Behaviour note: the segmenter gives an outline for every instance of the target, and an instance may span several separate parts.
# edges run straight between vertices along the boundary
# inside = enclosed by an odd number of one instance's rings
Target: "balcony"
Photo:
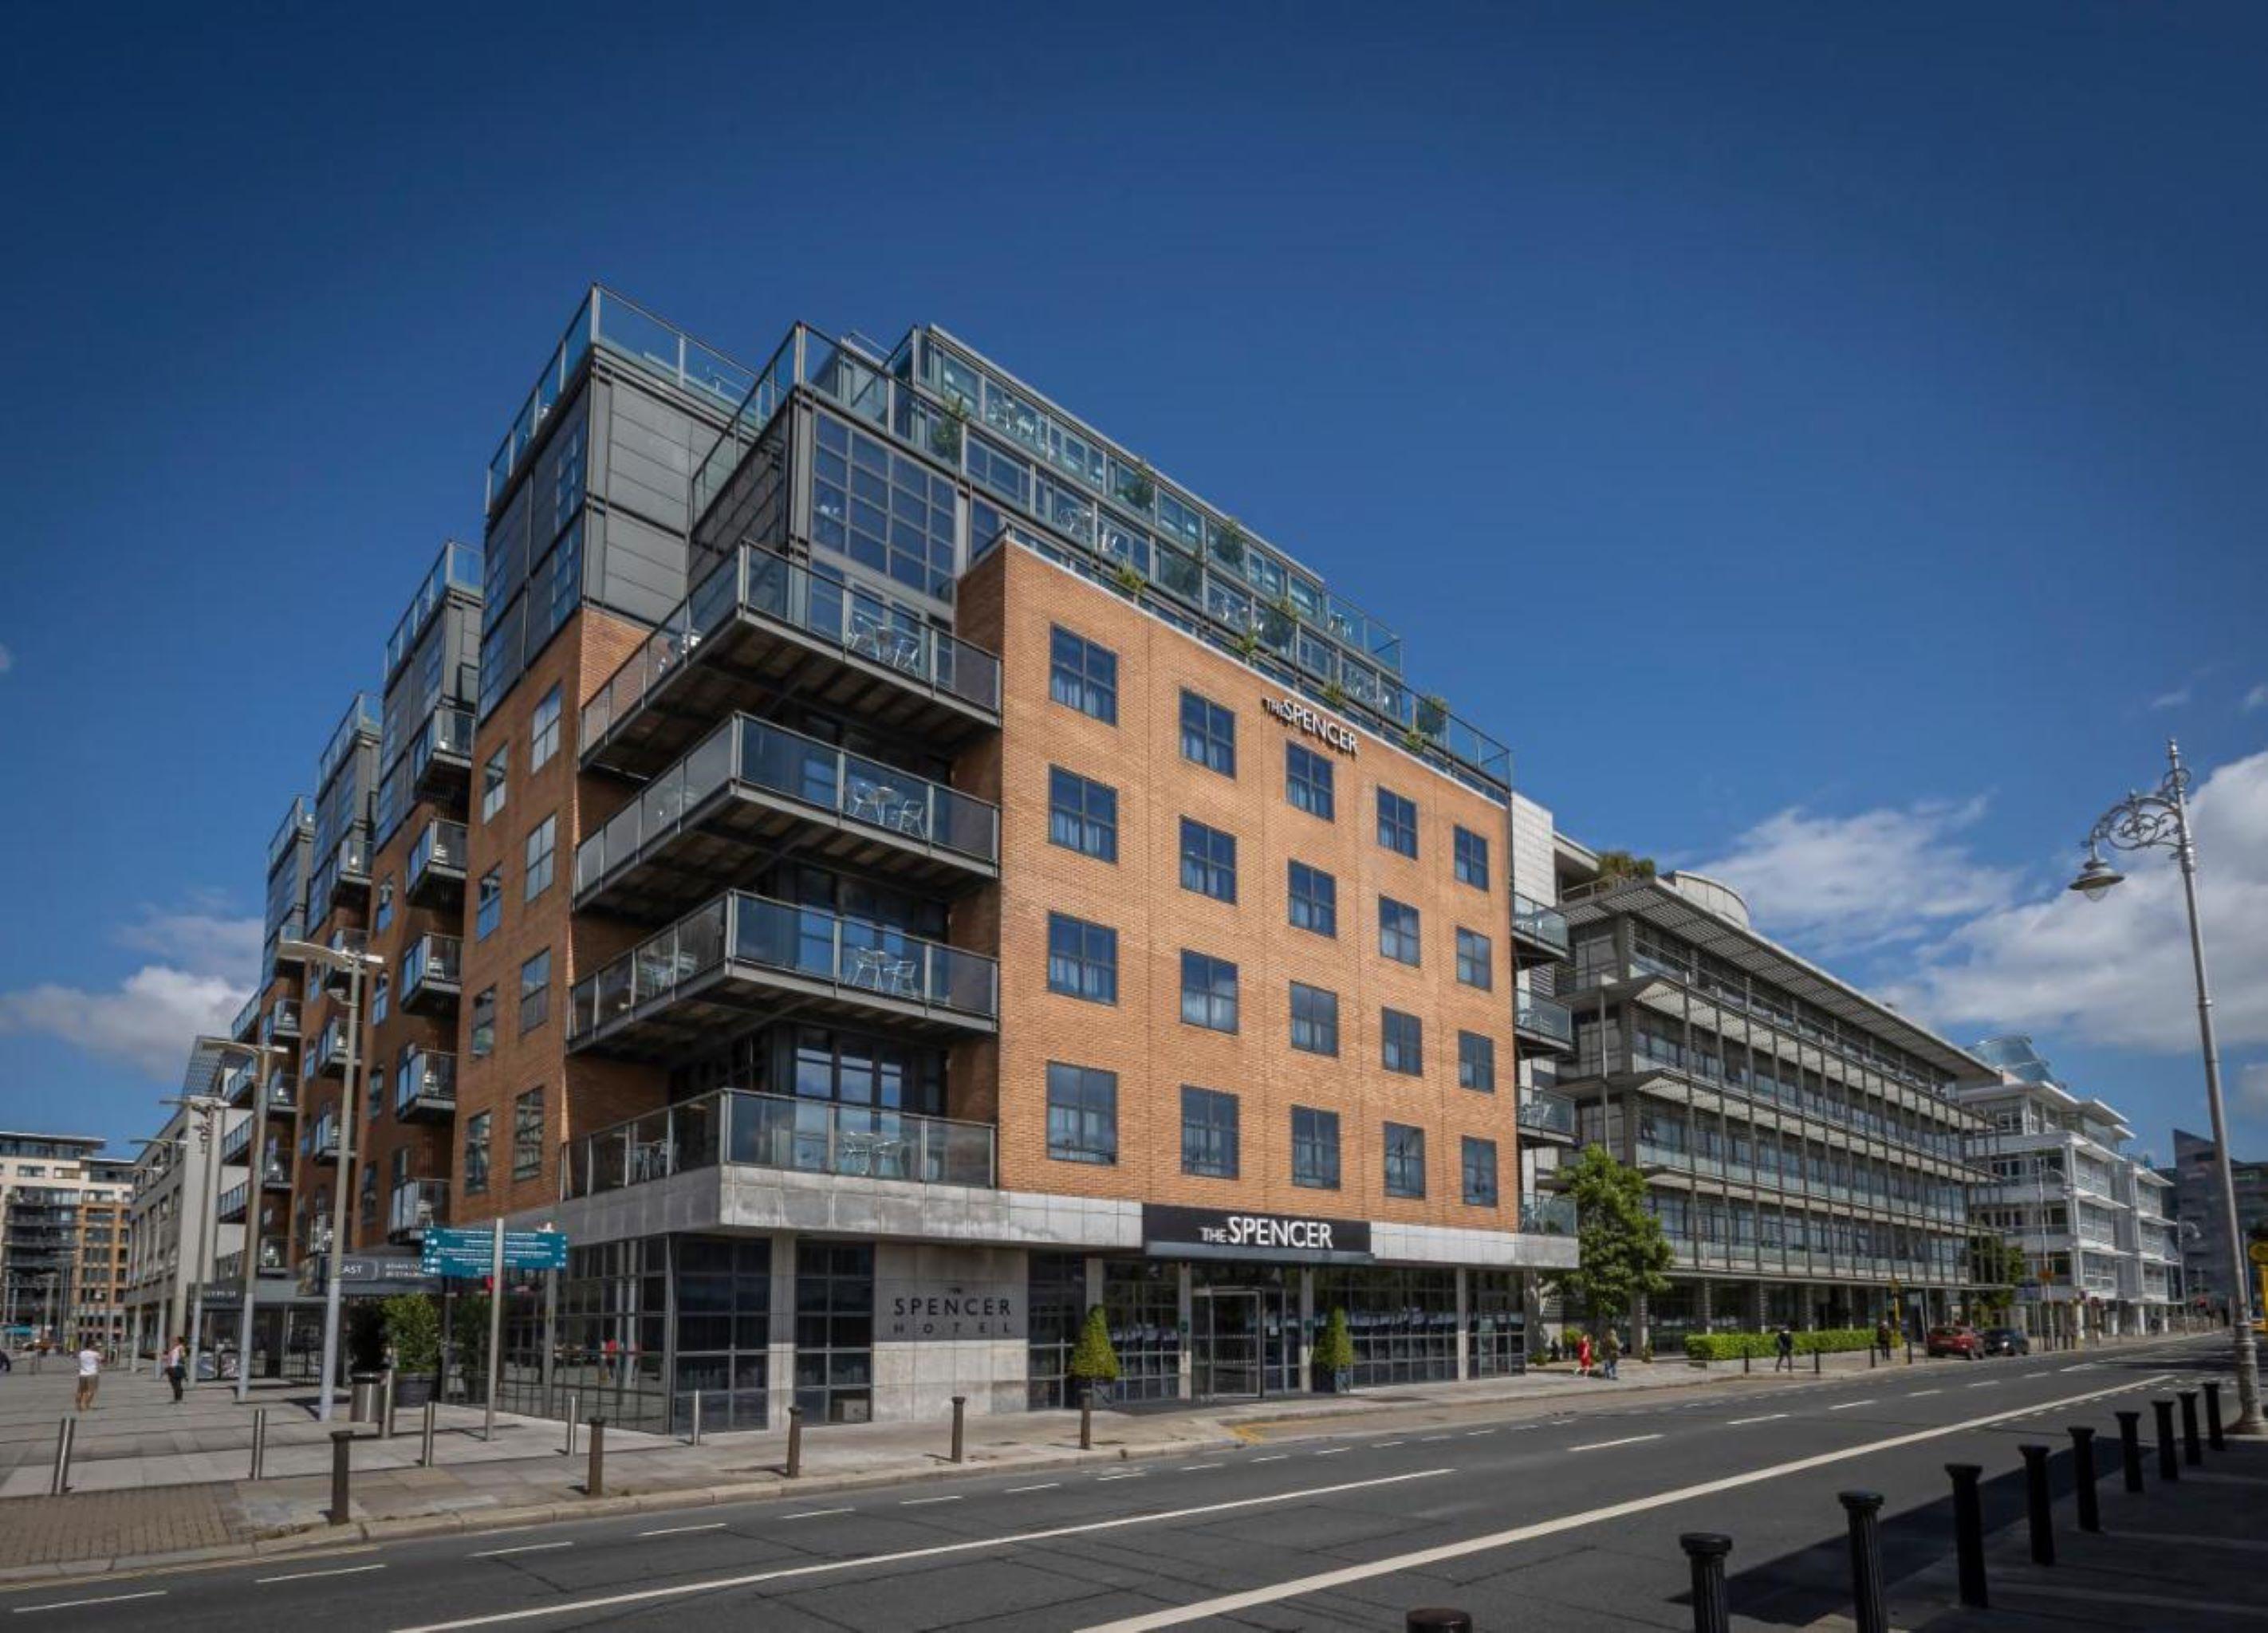
[[[1515,892],[1513,896],[1513,945],[1517,964],[1523,967],[1566,960],[1571,956],[1571,938],[1566,917],[1557,910]]]
[[[1531,1195],[1521,1202],[1519,1230],[1523,1233],[1574,1236],[1579,1232],[1578,1211],[1573,1197],[1560,1195]]]
[[[285,915],[269,940],[269,975],[277,978],[295,976],[302,967],[298,957],[285,951],[285,944],[303,941],[306,938],[306,923],[304,912],[295,908]]]
[[[725,1163],[821,1174],[989,1188],[995,1185],[996,1133],[993,1126],[856,1104],[722,1089],[566,1144],[561,1168],[563,1200],[614,1190]]]
[[[404,1012],[428,1014],[453,1013],[460,997],[460,938],[428,931],[410,945],[402,957],[397,1004]]]
[[[281,1067],[270,1072],[262,1100],[262,1109],[268,1116],[296,1116],[297,1106],[296,1092],[290,1075]]]
[[[249,1191],[248,1183],[240,1182],[222,1193],[217,1204],[217,1217],[221,1223],[242,1222],[246,1217]]]
[[[291,1167],[286,1154],[286,1147],[271,1142],[267,1147],[260,1174],[261,1189],[269,1193],[288,1193],[292,1188]]]
[[[571,997],[568,1047],[648,1059],[666,1058],[689,1046],[716,1041],[789,1009],[815,1024],[894,1022],[905,1030],[938,1037],[997,1031],[998,967],[995,960],[873,924],[738,891],[716,898],[574,987]]]
[[[935,783],[745,715],[720,725],[578,848],[575,907],[664,920],[689,909],[722,878],[729,878],[785,850],[828,866],[886,874],[927,891],[952,890],[998,878],[999,819],[998,808]]]
[[[312,1161],[328,1166],[337,1163],[339,1151],[339,1129],[335,1108],[327,1108],[313,1124],[302,1132],[299,1153]]]
[[[255,991],[242,1004],[233,1019],[227,1035],[235,1041],[248,1043],[260,1035],[261,1017],[259,994]]]
[[[225,1166],[240,1164],[246,1156],[256,1125],[254,1120],[247,1119],[224,1137],[220,1155],[221,1163]]]
[[[347,1049],[344,1028],[341,1019],[335,1017],[325,1025],[320,1034],[303,1053],[300,1069],[303,1081],[321,1077],[344,1078]]]
[[[390,1242],[399,1245],[420,1240],[427,1229],[448,1223],[449,1182],[443,1178],[405,1181],[393,1188],[388,1209],[387,1237]]]
[[[411,747],[411,782],[416,798],[459,808],[468,793],[474,739],[474,717],[472,710],[446,702],[435,708],[421,729]]]
[[[298,1000],[285,996],[276,999],[261,1019],[261,1042],[271,1045],[282,1041],[296,1041],[300,1035],[301,1010]]]
[[[1521,989],[1516,993],[1514,1027],[1516,1037],[1539,1051],[1569,1056],[1574,1053],[1573,1025],[1571,1011],[1563,1004]]]
[[[453,908],[461,903],[466,881],[468,860],[467,828],[464,823],[437,818],[429,820],[415,840],[407,864],[405,893],[411,902],[428,908]]]
[[[1521,1138],[1531,1142],[1572,1146],[1579,1143],[1575,1102],[1560,1095],[1530,1092],[1523,1095],[1519,1107],[1517,1123]]]
[[[717,567],[624,663],[580,712],[579,745],[583,764],[649,776],[684,753],[711,725],[738,710],[759,706],[784,692],[907,737],[946,747],[999,725],[1000,665],[996,656],[768,550],[742,546]]]
[[[231,1107],[244,1107],[253,1105],[258,1083],[256,1066],[251,1063],[243,1063],[229,1069],[220,1078],[217,1087],[219,1097]]]
[[[395,1070],[395,1115],[404,1122],[446,1121],[454,1115],[456,1105],[454,1088],[455,1055],[410,1048],[400,1058]]]
[[[328,888],[321,893],[329,906],[334,908],[350,901],[359,901],[366,893],[370,884],[369,835],[358,828],[342,836],[327,869]]]

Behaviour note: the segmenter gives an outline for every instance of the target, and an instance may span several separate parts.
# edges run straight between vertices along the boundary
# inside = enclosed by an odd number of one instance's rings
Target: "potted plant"
[[[1448,705],[1446,699],[1438,695],[1427,695],[1419,700],[1417,711],[1417,729],[1424,737],[1438,739],[1443,735],[1449,716]]]
[[[1336,1306],[1330,1311],[1324,1330],[1313,1348],[1312,1365],[1318,1388],[1323,1393],[1340,1394],[1351,1393],[1351,1373],[1355,1358],[1344,1309]]]
[[[1405,730],[1403,735],[1403,745],[1412,753],[1421,753],[1426,746],[1426,739],[1423,733],[1414,727]]]
[[[1212,553],[1214,559],[1226,568],[1241,571],[1243,564],[1246,534],[1237,521],[1232,518],[1225,520],[1213,536]]]
[[[1348,700],[1348,695],[1344,688],[1336,678],[1327,682],[1323,689],[1323,697],[1328,705],[1336,710],[1343,710]]]
[[[396,1373],[395,1399],[397,1406],[420,1407],[434,1396],[440,1351],[440,1320],[432,1299],[421,1293],[405,1293],[387,1298],[381,1306],[386,1338],[393,1350]]]
[[[1113,576],[1114,585],[1121,592],[1130,599],[1138,596],[1146,581],[1139,572],[1129,563],[1122,563],[1116,568]]]
[[[1248,626],[1237,636],[1236,644],[1239,653],[1248,661],[1255,657],[1261,644],[1259,633]]]
[[[1069,1376],[1081,1390],[1116,1381],[1120,1375],[1120,1365],[1110,1339],[1105,1312],[1101,1306],[1090,1306],[1068,1365]]]

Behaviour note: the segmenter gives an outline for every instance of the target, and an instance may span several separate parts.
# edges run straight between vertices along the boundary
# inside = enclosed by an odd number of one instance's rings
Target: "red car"
[[[1983,1341],[1976,1330],[1965,1326],[1947,1326],[1929,1328],[1926,1337],[1925,1350],[1928,1357],[1959,1357],[1972,1360],[1980,1359],[1984,1350]]]

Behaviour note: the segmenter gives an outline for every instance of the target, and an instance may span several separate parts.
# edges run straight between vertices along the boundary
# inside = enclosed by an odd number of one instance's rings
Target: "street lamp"
[[[199,1036],[195,1048],[210,1051],[217,1058],[236,1056],[250,1061],[254,1075],[254,1133],[247,1145],[247,1214],[240,1269],[241,1300],[235,1396],[239,1405],[247,1401],[254,1342],[254,1326],[257,1267],[261,1235],[261,1214],[264,1204],[266,1089],[262,1079],[270,1063],[285,1052],[276,1046],[249,1044],[215,1035]]]
[[[213,1272],[214,1240],[218,1207],[218,1160],[223,1142],[225,1100],[217,1096],[197,1094],[164,1099],[160,1103],[180,1107],[195,1114],[198,1139],[204,1152],[205,1185],[199,1214],[196,1255],[193,1267],[192,1302],[188,1329],[188,1383],[193,1389],[199,1381],[198,1360],[202,1346],[202,1304],[204,1289]]]
[[[342,1298],[342,1263],[347,1235],[351,1177],[352,1134],[357,1121],[355,1101],[363,980],[367,971],[385,968],[385,960],[366,953],[287,938],[277,944],[280,955],[345,975],[348,982],[346,1043],[331,1238],[326,1255],[325,1308],[318,1419],[330,1421],[338,1356]]]
[[[2268,1422],[2263,1418],[2243,1241],[2238,1219],[2217,1047],[2196,885],[2197,857],[2186,805],[2193,778],[2181,761],[2177,742],[2168,739],[2169,772],[2156,791],[2133,792],[2099,818],[2087,841],[2088,861],[2068,887],[2094,901],[2123,881],[2124,876],[2101,858],[2102,847],[2124,850],[2173,850],[2179,864],[2186,905],[2205,1082],[2228,1248],[2236,1276],[2230,1299],[2239,1414],[2232,1431],[2250,1435],[2268,1434]]]

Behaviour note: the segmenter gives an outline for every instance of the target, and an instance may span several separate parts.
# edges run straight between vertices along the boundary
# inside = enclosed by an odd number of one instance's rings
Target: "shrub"
[[[1688,1360],[1705,1362],[1752,1357],[1769,1358],[1778,1354],[1774,1333],[1724,1332],[1689,1335],[1683,1342]],[[1867,1350],[1875,1342],[1874,1328],[1843,1328],[1796,1332],[1793,1335],[1796,1354],[1854,1352]]]
[[[1356,1360],[1346,1317],[1343,1308],[1334,1307],[1329,1313],[1324,1331],[1317,1340],[1313,1351],[1313,1365],[1324,1372],[1334,1373],[1351,1369]]]
[[[1071,1377],[1087,1383],[1116,1381],[1120,1375],[1120,1365],[1109,1336],[1106,1315],[1101,1306],[1091,1306],[1067,1368]]]
[[[422,1293],[405,1293],[387,1298],[382,1306],[387,1337],[394,1350],[397,1369],[408,1374],[431,1373],[438,1364],[440,1347],[440,1326],[438,1313],[431,1298]]]

